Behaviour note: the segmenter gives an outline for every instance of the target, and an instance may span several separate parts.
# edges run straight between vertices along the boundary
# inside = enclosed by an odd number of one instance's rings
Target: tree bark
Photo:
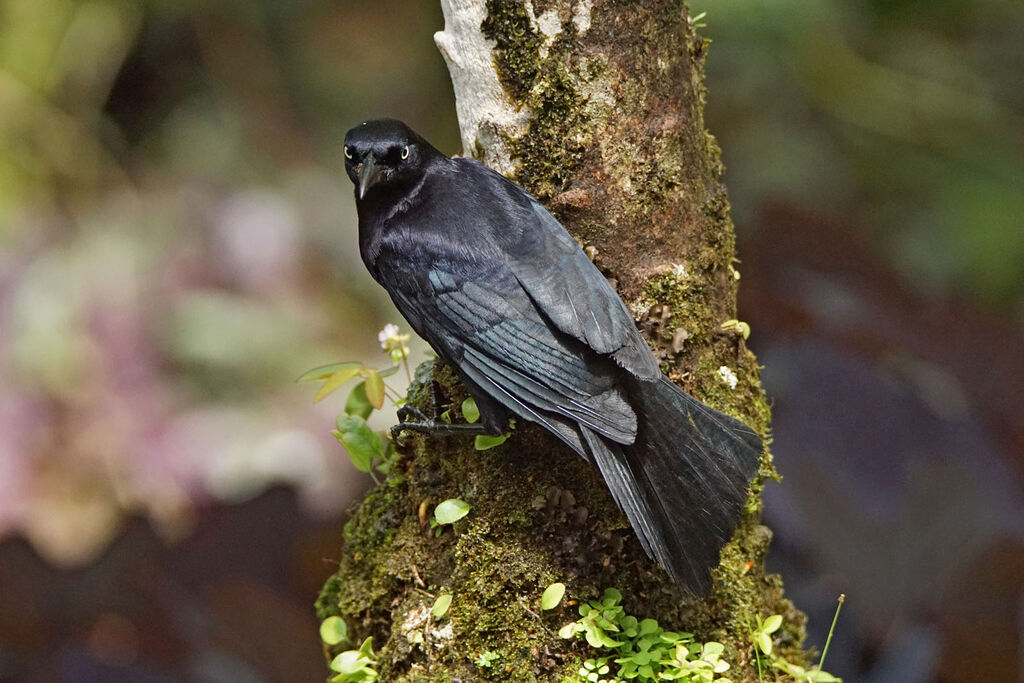
[[[703,64],[708,44],[696,35],[683,2],[668,0],[442,0],[446,28],[434,37],[451,70],[465,152],[510,175],[543,201],[583,245],[626,301],[670,377],[701,400],[746,422],[767,438],[770,416],[755,359],[736,328],[721,325],[734,317],[738,281],[733,230],[718,147],[703,123]],[[791,662],[803,664],[803,615],[783,597],[780,578],[764,574],[763,563],[771,533],[760,524],[760,488],[775,475],[767,452],[735,537],[724,549],[711,597],[697,602],[684,599],[658,567],[649,561],[595,469],[540,429],[522,424],[504,446],[481,453],[459,438],[408,437],[386,481],[369,492],[346,527],[340,567],[318,600],[319,616],[344,616],[355,642],[373,636],[383,681],[571,681],[590,651],[585,642],[559,639],[557,628],[578,618],[572,602],[596,599],[607,586],[621,590],[628,613],[726,644],[731,680],[759,680],[748,635],[755,617],[781,613],[786,620],[777,642]],[[455,416],[465,391],[440,363],[421,368],[409,401],[428,410],[431,380]],[[469,515],[436,537],[422,513],[446,498],[459,498],[473,505]],[[542,613],[537,605],[545,586],[557,581],[567,584],[567,598],[559,609]],[[439,590],[454,596],[449,615],[440,621],[427,616]],[[484,651],[498,655],[489,668],[473,663]]]

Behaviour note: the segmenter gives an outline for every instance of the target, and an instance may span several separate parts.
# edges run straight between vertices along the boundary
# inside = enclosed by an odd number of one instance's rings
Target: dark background
[[[328,433],[345,394],[311,405],[312,389],[291,380],[315,364],[351,359],[386,366],[375,332],[399,318],[359,264],[350,185],[342,172],[341,143],[346,128],[371,115],[402,117],[446,152],[459,152],[451,88],[431,36],[443,23],[434,2],[74,0],[0,0],[0,681],[317,681],[326,676],[311,603],[337,557],[345,506],[367,482]],[[720,0],[694,4],[711,44],[707,122],[723,148],[742,261],[740,318],[748,322],[775,410],[774,454],[785,481],[766,490],[766,518],[777,534],[770,563],[810,617],[810,642],[822,644],[838,592],[848,595],[826,668],[852,682],[1024,681],[1024,401],[1024,10],[1014,0]]]

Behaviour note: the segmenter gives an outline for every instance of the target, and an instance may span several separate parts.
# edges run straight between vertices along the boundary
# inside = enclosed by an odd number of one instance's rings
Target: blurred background
[[[376,332],[399,318],[358,261],[352,200],[340,153],[345,130],[374,114],[401,117],[447,152],[459,151],[451,88],[431,35],[443,25],[438,6],[421,0],[354,2],[247,0],[201,3],[162,0],[0,0],[0,681],[317,681],[326,676],[311,604],[336,559],[346,504],[368,483],[329,434],[345,393],[312,405],[313,388],[293,380],[310,367],[344,359],[386,367]],[[838,592],[848,595],[826,668],[850,682],[1024,681],[1024,114],[1024,8],[1012,0],[703,0],[693,6],[711,43],[707,124],[722,145],[743,262],[739,318],[749,322],[776,414],[774,452],[785,482],[766,491],[766,518],[777,534],[769,565],[784,574],[789,593],[810,615],[810,641],[822,645]]]

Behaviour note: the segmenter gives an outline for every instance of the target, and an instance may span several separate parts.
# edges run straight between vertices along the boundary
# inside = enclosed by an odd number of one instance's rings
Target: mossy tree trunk
[[[739,333],[722,322],[735,318],[737,274],[733,232],[717,145],[703,125],[705,42],[696,35],[683,3],[675,0],[448,0],[445,4],[446,29],[435,37],[452,71],[465,150],[510,175],[549,206],[615,284],[660,358],[664,372],[696,396],[768,435],[769,413],[756,362]],[[802,664],[803,615],[784,599],[779,578],[764,575],[763,562],[771,532],[760,524],[760,486],[774,474],[768,453],[734,539],[723,551],[712,596],[698,603],[684,599],[642,549],[594,468],[540,429],[523,424],[504,446],[481,453],[461,439],[409,436],[387,481],[370,490],[347,526],[339,571],[327,584],[317,606],[320,616],[341,615],[356,642],[372,635],[383,681],[576,681],[580,660],[593,654],[584,641],[559,639],[557,629],[578,617],[572,603],[597,598],[607,586],[621,590],[628,613],[725,643],[733,681],[758,679],[748,636],[756,615],[784,614],[778,644],[793,662]],[[437,364],[420,369],[409,400],[428,410],[431,381],[455,417],[465,392],[447,369]],[[437,536],[424,519],[434,504],[455,497],[472,504],[472,513]],[[559,609],[542,613],[538,601],[546,585],[565,582],[568,596]],[[453,595],[450,612],[438,621],[428,614],[440,591]],[[497,656],[488,668],[473,663],[484,651]]]

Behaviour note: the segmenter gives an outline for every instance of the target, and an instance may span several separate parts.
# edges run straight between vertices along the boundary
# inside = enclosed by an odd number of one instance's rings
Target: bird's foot
[[[428,417],[424,412],[415,407],[408,405],[402,405],[396,411],[400,423],[414,422],[425,423],[433,421],[433,419]],[[414,419],[409,420],[410,417]]]
[[[412,406],[403,405],[397,412],[399,423],[391,427],[391,433],[392,439],[397,441],[400,434],[404,431],[410,431],[423,433],[464,434],[481,434],[486,433],[486,428],[481,424],[451,424],[438,419],[429,418],[425,413]]]

